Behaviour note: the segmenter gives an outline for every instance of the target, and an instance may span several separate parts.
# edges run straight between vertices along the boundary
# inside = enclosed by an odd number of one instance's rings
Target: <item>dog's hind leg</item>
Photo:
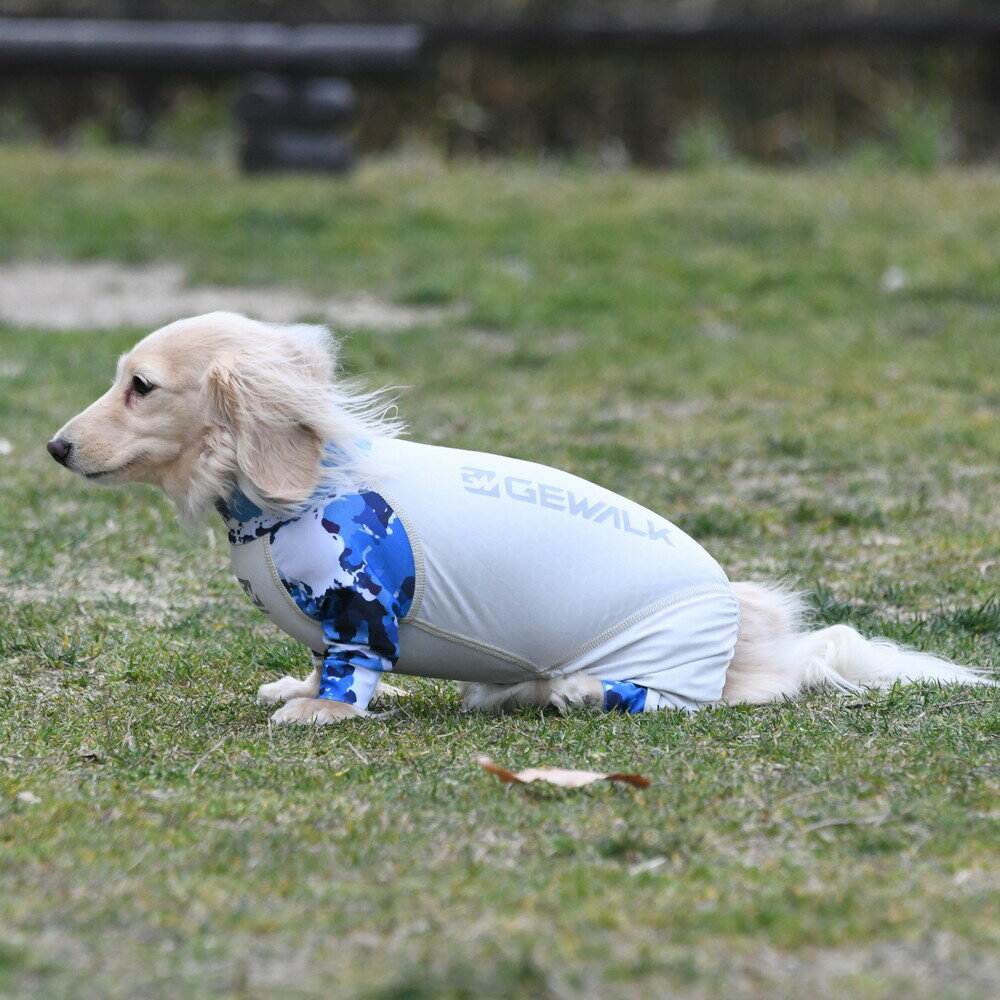
[[[600,680],[584,675],[571,677],[548,680],[527,681],[509,685],[462,682],[458,686],[464,697],[464,706],[466,710],[497,714],[528,707],[553,708],[561,713],[589,704],[603,704],[603,688]]]
[[[323,658],[313,654],[313,672],[309,677],[301,680],[290,676],[286,676],[276,681],[265,684],[259,687],[257,694],[257,703],[261,705],[270,705],[298,698],[316,698],[319,692],[323,662]]]

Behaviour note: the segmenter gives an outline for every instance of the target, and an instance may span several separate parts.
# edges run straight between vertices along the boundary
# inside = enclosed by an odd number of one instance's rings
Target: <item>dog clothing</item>
[[[737,600],[722,569],[696,542],[662,517],[607,490],[564,472],[521,460],[394,439],[365,442],[374,476],[367,491],[313,498],[290,520],[267,515],[238,492],[219,508],[227,522],[234,573],[252,601],[284,631],[310,647],[323,662],[320,696],[366,707],[383,672],[497,684],[566,677],[581,672],[602,680],[606,708],[635,712],[671,707],[693,710],[719,700],[735,645],[739,619]]]

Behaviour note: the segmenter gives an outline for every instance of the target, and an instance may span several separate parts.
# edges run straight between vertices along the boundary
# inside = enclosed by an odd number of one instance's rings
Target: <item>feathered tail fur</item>
[[[930,654],[909,650],[885,638],[867,639],[848,625],[836,625],[813,631],[804,630],[804,604],[797,594],[781,587],[749,583],[732,584],[740,604],[741,622],[734,657],[728,671],[722,698],[724,702],[759,704],[793,697],[806,690],[825,687],[846,690],[868,687],[886,687],[896,682],[935,681],[944,684],[993,684],[997,683],[978,671]]]

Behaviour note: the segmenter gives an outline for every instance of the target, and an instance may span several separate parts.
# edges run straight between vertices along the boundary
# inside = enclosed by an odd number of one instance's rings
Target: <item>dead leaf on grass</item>
[[[615,773],[604,773],[562,768],[550,767],[529,768],[515,773],[498,765],[489,757],[482,756],[477,758],[477,762],[485,769],[498,777],[502,783],[529,783],[541,781],[561,787],[570,788],[582,787],[603,780],[620,782],[643,788],[648,787],[652,781],[638,774]]]

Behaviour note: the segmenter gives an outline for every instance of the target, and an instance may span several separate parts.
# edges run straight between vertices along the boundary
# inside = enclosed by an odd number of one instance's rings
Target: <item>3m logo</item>
[[[500,497],[500,486],[495,473],[491,471],[470,467],[462,467],[461,472],[463,485],[466,491],[475,494],[494,497]]]

